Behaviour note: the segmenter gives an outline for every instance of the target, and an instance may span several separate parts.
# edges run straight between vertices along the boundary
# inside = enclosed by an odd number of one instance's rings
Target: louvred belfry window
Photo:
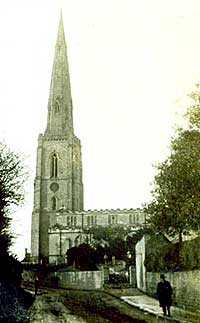
[[[58,98],[57,98],[54,105],[55,107],[55,113],[58,113],[60,110],[60,102]]]
[[[56,154],[54,153],[51,159],[51,177],[57,177],[58,175],[58,159]]]

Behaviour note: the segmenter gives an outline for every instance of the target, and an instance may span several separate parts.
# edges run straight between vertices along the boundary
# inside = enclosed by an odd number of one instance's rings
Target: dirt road
[[[155,322],[155,317],[144,313],[124,303],[117,298],[101,291],[84,291],[62,290],[41,290],[38,296],[36,296],[35,300],[30,310],[30,323],[151,323]],[[156,319],[157,323],[163,322],[164,321]]]

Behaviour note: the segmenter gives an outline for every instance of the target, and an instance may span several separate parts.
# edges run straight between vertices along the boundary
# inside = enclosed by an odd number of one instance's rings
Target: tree
[[[190,128],[191,129],[200,129],[200,83],[197,83],[195,87],[195,89],[189,96],[192,101],[191,105],[188,108],[186,114],[187,121]]]
[[[14,206],[18,206],[23,202],[24,198],[24,190],[23,186],[27,175],[23,164],[19,155],[11,151],[4,143],[0,143],[0,256],[6,257],[8,254],[10,246],[12,242],[12,236],[10,232],[11,212]]]
[[[153,199],[146,207],[145,210],[146,214],[150,216],[149,223],[158,231],[165,232],[171,235],[179,233],[179,241],[182,241],[182,235],[192,230],[199,231],[200,209],[200,84],[196,84],[195,90],[189,95],[192,101],[185,115],[185,124],[183,128],[177,130],[174,137],[171,142],[171,149],[170,156],[163,162],[157,166],[157,173],[154,180]]]
[[[179,240],[182,241],[182,234],[190,231],[191,230],[199,230],[200,210],[200,132],[197,130],[179,130],[178,135],[171,141],[171,154],[166,160],[158,165],[157,170],[157,174],[154,180],[153,201],[146,206],[145,211],[150,217],[149,221],[154,226],[156,230],[170,234],[170,235],[179,234]]]
[[[96,247],[96,253],[98,256],[98,263],[104,263],[104,256],[107,255],[110,261],[114,255],[117,260],[125,260],[127,263],[127,253],[131,256],[130,262],[135,263],[135,247],[136,243],[140,240],[145,233],[149,233],[151,231],[147,228],[141,228],[140,230],[134,231],[129,227],[125,227],[117,225],[113,227],[105,227],[101,226],[92,228],[89,230],[93,237],[93,242]]]
[[[95,249],[85,243],[83,243],[77,247],[73,247],[67,250],[67,263],[69,266],[73,266],[78,269],[81,270],[97,270],[96,264],[97,264]]]

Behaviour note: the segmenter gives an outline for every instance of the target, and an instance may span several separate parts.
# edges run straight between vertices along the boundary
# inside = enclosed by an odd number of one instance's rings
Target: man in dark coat
[[[170,284],[166,279],[165,281],[165,275],[163,274],[161,274],[160,279],[161,277],[161,281],[158,283],[157,288],[157,294],[160,306],[161,308],[162,306],[164,316],[166,316],[168,314],[169,317],[170,315],[170,307],[172,304],[172,288]]]

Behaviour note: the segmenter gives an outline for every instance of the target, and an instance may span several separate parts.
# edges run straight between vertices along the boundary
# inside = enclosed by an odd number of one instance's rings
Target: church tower
[[[32,260],[38,261],[42,259],[48,259],[49,253],[49,238],[48,234],[50,227],[56,223],[60,213],[64,211],[72,213],[83,211],[83,195],[82,172],[82,166],[81,147],[80,140],[75,136],[73,126],[73,113],[71,92],[66,43],[65,39],[62,16],[61,14],[58,31],[52,73],[48,105],[47,125],[44,134],[39,135],[37,152],[36,171],[36,175],[34,183],[34,206],[32,216],[31,251]]]

